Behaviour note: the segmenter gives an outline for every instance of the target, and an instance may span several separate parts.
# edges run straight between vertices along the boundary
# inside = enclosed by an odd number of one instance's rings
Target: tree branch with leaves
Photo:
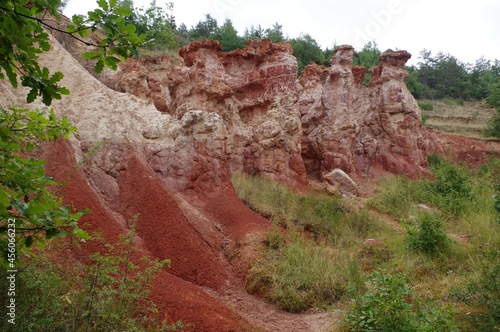
[[[63,77],[62,73],[58,72],[51,74],[46,67],[40,67],[38,59],[39,55],[50,50],[49,36],[47,31],[57,31],[68,35],[80,42],[95,49],[83,54],[83,58],[96,60],[95,70],[99,73],[106,66],[115,70],[119,61],[133,56],[138,57],[138,48],[143,42],[146,37],[135,34],[136,28],[133,24],[127,24],[125,18],[133,13],[127,6],[119,5],[118,0],[97,0],[99,8],[88,12],[87,16],[75,15],[72,19],[72,24],[68,25],[65,30],[47,23],[44,18],[48,15],[59,18],[58,8],[61,4],[60,0],[39,1],[17,0],[9,0],[0,5],[0,79],[7,77],[13,87],[18,88],[18,76],[21,81],[21,85],[31,89],[27,96],[27,102],[31,103],[40,95],[44,104],[50,106],[53,99],[61,99],[62,95],[70,94],[67,89],[59,85]],[[84,40],[91,33],[99,30],[105,32],[106,36],[98,44]]]
[[[127,58],[138,55],[138,49],[146,37],[137,35],[135,26],[127,23],[125,18],[132,14],[131,9],[115,0],[97,0],[99,8],[88,12],[86,16],[74,15],[71,23],[64,30],[48,23],[47,17],[59,18],[58,9],[64,4],[59,0],[4,0],[0,5],[0,79],[8,79],[13,88],[18,88],[20,80],[22,86],[28,87],[27,102],[31,103],[40,97],[45,105],[50,106],[54,99],[59,99],[70,92],[60,84],[64,74],[60,72],[51,73],[49,69],[40,65],[39,56],[51,49],[49,31],[56,31],[63,33],[94,49],[83,54],[83,58],[96,60],[95,71],[100,72],[105,66],[115,70],[119,62]],[[0,243],[0,263],[7,264],[8,220],[15,220],[17,252],[22,252],[31,247],[34,242],[42,243],[46,240],[69,232],[84,240],[89,238],[87,233],[78,227],[78,221],[86,211],[76,211],[70,206],[65,206],[60,197],[50,189],[59,185],[44,173],[44,161],[29,157],[46,142],[54,141],[61,137],[68,138],[76,129],[66,118],[58,119],[53,110],[46,112],[24,108],[13,108],[8,105],[0,105]],[[100,31],[106,36],[97,43],[86,40],[89,33]]]

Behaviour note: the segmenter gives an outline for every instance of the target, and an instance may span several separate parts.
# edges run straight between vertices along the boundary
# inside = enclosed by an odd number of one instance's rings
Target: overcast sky
[[[481,55],[488,59],[500,59],[500,0],[476,0],[467,3],[449,0],[331,0],[327,1],[315,0],[300,1],[296,0],[174,0],[173,14],[177,24],[185,23],[189,28],[204,18],[204,14],[211,13],[220,25],[229,17],[241,35],[247,27],[260,25],[264,28],[269,28],[276,22],[282,25],[284,33],[291,38],[296,37],[303,33],[310,34],[324,48],[342,44],[351,44],[359,51],[367,41],[375,40],[382,51],[389,49],[404,49],[413,54],[411,64],[417,63],[420,51],[425,48],[435,53],[441,51],[455,55],[460,61],[474,63]],[[98,5],[93,1],[70,0],[65,11],[65,15],[84,14]],[[148,6],[151,0],[134,0],[135,7]],[[157,1],[157,5],[163,5],[167,1]]]

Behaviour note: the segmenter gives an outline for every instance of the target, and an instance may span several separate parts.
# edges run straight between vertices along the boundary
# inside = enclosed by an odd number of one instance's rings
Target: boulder
[[[323,179],[327,181],[331,185],[338,189],[342,195],[349,196],[356,196],[358,193],[358,186],[343,170],[339,169],[335,169],[323,176]]]

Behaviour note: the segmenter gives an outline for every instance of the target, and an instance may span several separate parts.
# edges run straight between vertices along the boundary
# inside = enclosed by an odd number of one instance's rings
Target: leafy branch
[[[20,77],[22,86],[32,88],[26,97],[29,104],[41,95],[44,104],[50,106],[53,99],[61,99],[62,95],[70,94],[67,89],[59,85],[63,77],[63,73],[57,72],[51,75],[46,67],[41,68],[38,62],[39,54],[49,51],[51,47],[46,29],[63,33],[86,45],[95,49],[83,54],[84,59],[96,60],[95,70],[98,74],[106,67],[116,69],[119,62],[126,58],[138,56],[138,46],[144,42],[145,36],[138,36],[134,25],[126,23],[125,18],[133,13],[131,9],[118,3],[118,0],[97,0],[99,8],[88,12],[86,17],[78,15],[73,16],[72,23],[63,29],[46,22],[45,15],[48,13],[59,19],[57,11],[57,1],[47,2],[20,0],[7,0],[0,7],[0,79],[7,77],[14,88],[18,88],[18,74]],[[90,33],[101,30],[107,35],[97,43],[85,39]]]
[[[6,223],[10,219],[15,221],[15,235],[17,239],[16,243],[20,252],[32,246],[35,242],[42,243],[47,239],[68,233],[77,235],[82,240],[88,239],[88,234],[78,227],[78,221],[87,211],[75,211],[71,207],[63,205],[62,199],[54,195],[49,188],[59,185],[52,179],[44,174],[44,162],[30,157],[24,157],[40,147],[43,142],[54,141],[60,137],[68,138],[70,133],[75,132],[76,128],[65,118],[57,119],[53,110],[48,113],[20,108],[0,109],[0,236],[0,251],[5,258],[7,254],[7,233],[9,229]]]

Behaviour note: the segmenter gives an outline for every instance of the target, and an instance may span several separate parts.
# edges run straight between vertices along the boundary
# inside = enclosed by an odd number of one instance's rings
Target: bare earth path
[[[339,313],[324,311],[320,311],[309,313],[294,314],[278,310],[274,305],[270,304],[259,298],[248,294],[243,290],[234,288],[226,290],[225,294],[219,294],[209,289],[205,289],[206,292],[218,299],[246,319],[253,325],[259,327],[257,331],[281,332],[330,332],[334,330],[340,317]]]

